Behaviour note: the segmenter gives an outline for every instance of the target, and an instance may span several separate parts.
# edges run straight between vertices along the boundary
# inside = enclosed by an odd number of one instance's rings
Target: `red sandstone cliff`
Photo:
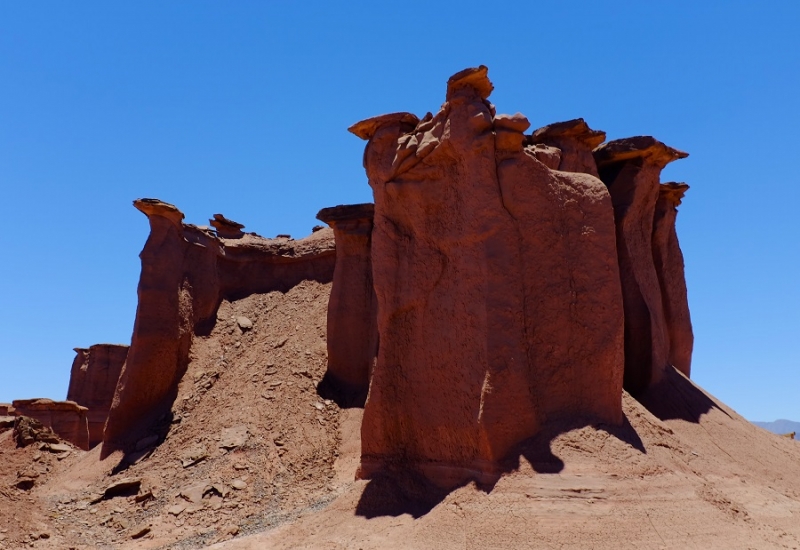
[[[396,464],[419,470],[441,484],[457,483],[467,478],[495,479],[498,463],[518,443],[536,433],[543,423],[566,415],[620,423],[623,364],[623,313],[616,254],[614,219],[607,187],[590,173],[556,171],[538,159],[543,149],[525,145],[528,122],[523,115],[498,115],[487,99],[493,88],[483,67],[463,71],[449,79],[446,102],[438,113],[419,120],[409,112],[386,115],[356,123],[350,130],[366,141],[365,166],[376,202],[372,242],[372,267],[378,306],[379,351],[362,424],[362,477]],[[565,168],[591,172],[589,154],[592,137],[586,145],[572,144],[564,154]],[[551,161],[559,152],[545,150]]]
[[[213,326],[220,301],[238,299],[257,292],[286,291],[304,279],[328,283],[333,277],[335,251],[331,230],[323,230],[297,241],[287,238],[267,239],[240,231],[243,226],[217,214],[211,223],[216,230],[182,223],[183,215],[175,206],[153,199],[138,199],[133,204],[149,218],[151,233],[141,254],[142,270],[138,291],[139,299],[130,349],[118,383],[106,426],[102,454],[107,455],[117,449],[130,450],[154,423],[161,421],[168,413],[177,393],[178,384],[188,366],[190,345],[195,332],[206,334]]]
[[[72,365],[69,385],[67,395],[67,399],[87,408],[87,414],[89,430],[89,448],[93,447],[102,441],[104,428],[113,399],[118,380],[127,356],[129,346],[125,345],[103,344],[97,344],[87,348],[75,348],[76,356]]]

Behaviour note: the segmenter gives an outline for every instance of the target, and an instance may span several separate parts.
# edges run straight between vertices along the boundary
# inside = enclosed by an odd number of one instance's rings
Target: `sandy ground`
[[[758,429],[675,372],[638,401],[624,394],[625,425],[559,425],[522,446],[507,466],[507,473],[492,487],[465,486],[446,493],[411,477],[354,481],[359,456],[361,409],[343,409],[316,394],[326,364],[325,323],[329,286],[307,282],[284,294],[276,292],[222,304],[213,333],[194,339],[190,366],[172,410],[166,440],[131,456],[115,454],[100,462],[99,450],[54,452],[39,444],[17,449],[8,430],[0,434],[0,548],[102,549],[106,548],[185,549],[210,547],[228,550],[275,548],[354,549],[430,548],[455,549],[528,548],[698,548],[800,548],[800,443]],[[139,483],[137,489],[100,500],[105,489],[125,478]],[[243,331],[239,317],[246,317],[254,327]]]

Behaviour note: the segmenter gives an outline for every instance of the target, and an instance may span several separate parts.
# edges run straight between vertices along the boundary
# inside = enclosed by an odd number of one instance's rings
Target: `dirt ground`
[[[560,425],[522,446],[503,477],[492,487],[465,486],[446,493],[410,477],[354,481],[360,448],[360,409],[342,409],[316,392],[326,366],[326,310],[330,286],[306,281],[288,292],[256,295],[220,306],[217,324],[209,336],[196,338],[191,351],[191,362],[170,415],[161,427],[167,438],[127,457],[117,454],[99,461],[99,447],[87,452],[39,444],[17,449],[8,429],[0,434],[0,548],[102,549],[106,548],[187,549],[210,547],[231,550],[274,548],[357,549],[427,548],[458,549],[525,548],[682,548],[800,548],[800,443],[755,427],[675,372],[638,401],[624,394],[625,425]]]

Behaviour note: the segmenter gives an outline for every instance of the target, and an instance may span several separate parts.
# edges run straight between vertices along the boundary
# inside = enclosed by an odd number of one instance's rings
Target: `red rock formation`
[[[343,205],[323,209],[318,213],[317,218],[333,227],[336,246],[336,264],[328,310],[327,325],[328,367],[326,375],[335,386],[338,392],[345,395],[345,400],[363,404],[369,386],[370,374],[377,352],[378,343],[377,320],[377,305],[372,277],[371,254],[371,240],[374,210],[374,204],[359,204],[355,205]]]
[[[562,171],[587,173],[599,177],[592,151],[605,140],[606,132],[592,130],[582,118],[552,124],[538,129],[526,140],[533,145],[545,145],[559,149],[559,163],[555,168]]]
[[[224,299],[234,300],[256,293],[287,290],[304,280],[328,282],[332,279],[335,260],[335,250],[331,230],[318,231],[301,240],[263,238],[251,233],[241,233],[242,226],[219,215],[211,222],[218,227],[217,234],[212,230],[182,223],[183,215],[175,206],[153,199],[138,199],[133,204],[149,218],[151,233],[141,254],[142,268],[138,291],[139,299],[130,350],[118,384],[106,426],[102,454],[106,456],[117,449],[129,450],[153,425],[167,414],[176,395],[178,384],[187,367],[191,342],[195,332],[206,333],[214,324],[219,303]]]
[[[625,389],[635,395],[660,379],[664,369],[669,363],[669,339],[658,275],[654,262],[652,238],[656,205],[659,195],[659,179],[661,170],[670,162],[688,156],[688,154],[669,147],[649,136],[640,136],[608,142],[597,148],[594,153],[601,179],[608,187],[612,199],[617,229],[617,247],[625,313]]]
[[[677,208],[689,186],[684,183],[666,183],[660,185],[655,214],[653,236],[653,255],[662,295],[662,300],[669,341],[668,362],[688,377],[691,371],[691,358],[694,340],[689,308],[684,270],[684,262],[677,236],[675,223],[677,214]]]
[[[14,407],[9,403],[0,403],[0,416],[5,416],[10,414],[9,410],[10,411]]]
[[[87,348],[75,348],[76,356],[73,362],[67,395],[67,399],[87,408],[87,414],[89,429],[89,444],[90,448],[102,442],[104,428],[113,399],[118,380],[127,356],[129,347],[125,345],[103,344],[97,344]]]
[[[14,416],[26,416],[39,421],[46,427],[51,429],[61,438],[84,450],[89,450],[89,433],[87,417],[87,409],[71,401],[55,401],[48,399],[40,398],[36,399],[16,400],[12,403]]]
[[[355,124],[350,131],[368,141],[363,159],[375,200],[372,254],[374,283],[378,302],[379,351],[364,412],[360,476],[365,477],[396,464],[419,470],[438,483],[446,486],[470,478],[494,480],[499,463],[517,443],[535,434],[542,424],[560,417],[588,418],[611,423],[620,422],[623,363],[623,318],[611,201],[603,182],[589,174],[554,171],[537,158],[542,151],[523,147],[528,122],[523,115],[497,115],[487,98],[492,89],[485,66],[456,74],[448,81],[447,100],[439,112],[419,120],[408,112],[385,115]]]

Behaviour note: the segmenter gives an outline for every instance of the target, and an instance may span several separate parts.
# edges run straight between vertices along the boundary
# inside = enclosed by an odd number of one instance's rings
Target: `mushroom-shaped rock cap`
[[[372,220],[374,216],[374,203],[361,203],[363,204],[341,205],[324,208],[319,211],[316,218],[332,226],[338,222],[354,220]]]
[[[605,140],[606,132],[591,129],[582,117],[571,120],[550,124],[534,131],[531,136],[530,142],[534,144],[539,143],[545,143],[552,138],[573,138],[584,143],[590,147],[595,148]]]
[[[466,87],[470,87],[476,90],[482,99],[487,99],[495,87],[488,78],[488,67],[481,65],[476,68],[467,68],[455,74],[448,79],[446,99],[450,100],[457,91]]]
[[[525,116],[518,112],[515,115],[499,114],[494,118],[494,125],[495,129],[500,129],[522,133],[530,127],[530,123]]]
[[[596,148],[593,152],[598,168],[611,164],[638,158],[642,158],[653,164],[663,167],[673,161],[687,157],[688,153],[670,147],[650,136],[636,136],[611,141],[603,144]]]
[[[215,229],[218,235],[224,238],[240,238],[243,234],[242,229],[246,226],[227,218],[221,214],[214,214],[213,219],[208,220]]]
[[[406,112],[396,112],[373,117],[357,122],[347,129],[352,133],[363,140],[370,140],[379,128],[388,124],[407,124],[410,130],[418,124],[419,119],[416,115]]]
[[[660,185],[659,189],[660,195],[672,203],[676,206],[681,204],[683,196],[689,188],[688,184],[681,182],[668,182]]]
[[[133,201],[133,206],[149,217],[154,216],[160,216],[168,219],[179,225],[184,218],[184,214],[175,206],[157,199],[149,198],[141,198]]]

